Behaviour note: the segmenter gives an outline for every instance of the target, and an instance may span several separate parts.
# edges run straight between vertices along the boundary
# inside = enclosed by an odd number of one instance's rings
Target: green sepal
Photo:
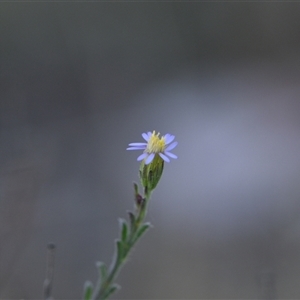
[[[107,269],[106,265],[102,262],[98,261],[97,263],[96,261],[96,267],[98,268],[99,272],[99,276],[100,276],[102,281],[104,281],[106,279],[107,275]]]
[[[156,154],[154,158],[150,164],[146,165],[144,159],[141,163],[139,171],[140,179],[142,184],[144,188],[145,194],[148,195],[155,189],[162,175],[164,167],[164,161],[160,156]]]
[[[92,299],[93,289],[93,285],[90,281],[86,281],[84,285],[84,300],[90,300]]]
[[[121,239],[123,243],[126,243],[128,238],[128,226],[126,220],[122,219],[119,219],[119,221],[121,229]]]
[[[120,286],[118,284],[114,284],[110,286],[107,291],[103,296],[103,300],[108,299],[110,295],[114,293],[115,292],[120,289]]]

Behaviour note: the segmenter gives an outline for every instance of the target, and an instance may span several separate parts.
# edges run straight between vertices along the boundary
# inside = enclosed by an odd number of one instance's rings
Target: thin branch
[[[44,296],[44,300],[53,300],[52,295],[51,297],[53,285],[54,270],[55,256],[55,252],[56,248],[55,244],[51,243],[50,242],[47,246],[47,259],[46,274],[46,278],[44,282],[43,288]]]

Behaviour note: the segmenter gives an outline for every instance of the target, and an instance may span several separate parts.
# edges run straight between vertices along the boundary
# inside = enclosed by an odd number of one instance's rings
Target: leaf
[[[137,232],[134,239],[134,244],[147,230],[147,229],[151,227],[152,225],[149,223],[144,223],[137,231]]]
[[[91,300],[92,298],[93,289],[93,285],[90,281],[86,281],[84,285],[84,300]]]
[[[128,211],[130,222],[130,229],[131,235],[133,231],[134,231],[136,218],[135,217],[135,216],[132,212]]]
[[[122,219],[119,219],[121,230],[121,239],[123,243],[126,243],[128,238],[128,226],[126,220]]]
[[[99,273],[102,280],[103,282],[106,279],[107,275],[107,269],[106,265],[102,262],[98,261],[96,264],[96,266],[99,270]]]
[[[121,240],[117,240],[116,242],[117,250],[117,261],[120,262],[122,261],[123,257],[123,244]]]
[[[105,294],[104,293],[103,300],[108,299],[110,295],[114,293],[116,291],[120,289],[120,286],[118,284],[114,284],[110,286]]]
[[[134,189],[135,195],[138,194],[139,194],[139,190],[138,185],[135,181],[133,184],[134,184]]]

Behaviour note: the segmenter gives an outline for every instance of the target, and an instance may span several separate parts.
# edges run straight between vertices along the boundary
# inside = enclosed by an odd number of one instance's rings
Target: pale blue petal
[[[164,161],[169,162],[170,162],[169,158],[165,155],[163,153],[159,153],[159,155]]]
[[[155,153],[151,153],[147,158],[145,162],[146,166],[147,165],[152,162],[153,159],[155,155]]]
[[[174,154],[170,152],[166,152],[165,150],[164,154],[165,154],[172,158],[177,159],[177,156]]]
[[[142,146],[138,147],[129,147],[125,150],[143,150],[146,148],[144,147],[140,147]]]
[[[146,143],[130,143],[129,146],[145,146],[148,144]]]
[[[152,132],[148,132],[147,135],[148,133],[148,138],[150,138],[152,134]]]
[[[165,141],[166,145],[167,145],[173,141],[175,137],[174,135],[166,134],[165,137]]]
[[[142,133],[142,137],[148,142],[149,138],[148,134],[144,133]]]
[[[138,161],[140,161],[144,159],[148,156],[148,153],[144,153],[138,157],[137,160]]]
[[[168,146],[165,150],[165,151],[169,151],[173,149],[177,146],[178,142],[174,142]]]

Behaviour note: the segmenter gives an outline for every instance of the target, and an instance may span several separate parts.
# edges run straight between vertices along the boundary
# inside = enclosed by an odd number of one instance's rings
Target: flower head
[[[175,136],[170,134],[165,135],[160,137],[160,133],[153,132],[143,133],[142,136],[147,143],[130,143],[127,150],[144,150],[143,154],[142,154],[136,159],[139,161],[144,160],[145,165],[149,165],[158,154],[165,162],[170,162],[169,157],[176,159],[178,157],[169,151],[175,148],[178,143],[176,142],[170,143],[174,140]]]

